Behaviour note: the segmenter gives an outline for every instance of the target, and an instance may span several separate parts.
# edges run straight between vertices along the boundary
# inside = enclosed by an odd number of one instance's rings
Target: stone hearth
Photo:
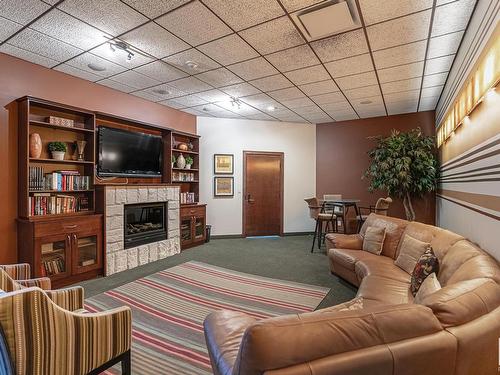
[[[105,261],[106,267],[105,272],[106,276],[152,262],[180,253],[180,237],[179,222],[180,218],[179,187],[157,185],[153,186],[105,186],[105,232],[106,236],[105,245]],[[168,239],[126,249],[124,247],[124,204],[150,203],[154,202],[168,202],[167,224],[168,228]]]

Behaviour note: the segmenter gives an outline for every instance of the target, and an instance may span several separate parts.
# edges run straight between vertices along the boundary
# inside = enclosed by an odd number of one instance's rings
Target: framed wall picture
[[[232,154],[214,154],[214,174],[233,174],[234,172],[233,166],[234,164],[234,155]]]
[[[217,197],[233,197],[234,195],[234,178],[232,177],[220,177],[216,176],[218,177],[214,177],[214,196]]]

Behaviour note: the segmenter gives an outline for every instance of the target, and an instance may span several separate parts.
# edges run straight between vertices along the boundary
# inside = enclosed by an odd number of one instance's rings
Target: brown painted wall
[[[368,206],[375,203],[379,197],[386,196],[384,192],[368,193],[368,181],[360,179],[369,164],[367,152],[374,147],[374,141],[367,139],[371,136],[389,135],[392,129],[404,131],[419,127],[428,135],[435,135],[435,111],[424,112],[400,115],[322,124],[318,124],[316,129],[317,141],[317,177],[316,186],[317,196],[321,197],[325,194],[341,194],[345,198],[355,198],[361,200],[360,206]],[[426,197],[413,202],[416,213],[416,220],[427,223],[434,224],[435,220],[435,194],[430,194]],[[404,209],[401,201],[395,200],[389,211],[390,216],[405,218]]]
[[[8,111],[4,108],[7,104],[20,97],[28,95],[83,108],[95,111],[104,112],[141,121],[163,127],[168,127],[192,133],[196,133],[196,120],[195,116],[132,96],[109,88],[0,53],[0,207],[0,264],[16,262],[17,258],[16,222],[17,212],[17,126],[14,120],[9,122]]]

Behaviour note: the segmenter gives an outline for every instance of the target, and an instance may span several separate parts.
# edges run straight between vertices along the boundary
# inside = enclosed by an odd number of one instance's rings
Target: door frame
[[[243,173],[242,180],[243,186],[242,209],[242,233],[243,237],[247,237],[246,228],[246,204],[247,188],[246,184],[247,168],[247,164],[246,159],[247,155],[254,155],[275,156],[280,158],[280,183],[281,187],[280,192],[280,231],[279,235],[282,236],[284,235],[284,152],[251,151],[245,150],[243,152]]]

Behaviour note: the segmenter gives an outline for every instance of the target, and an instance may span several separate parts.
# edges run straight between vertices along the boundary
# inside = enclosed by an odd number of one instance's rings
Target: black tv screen
[[[97,174],[104,177],[109,176],[156,177],[161,176],[162,154],[162,137],[143,133],[105,127],[99,127],[98,134],[98,159]]]

